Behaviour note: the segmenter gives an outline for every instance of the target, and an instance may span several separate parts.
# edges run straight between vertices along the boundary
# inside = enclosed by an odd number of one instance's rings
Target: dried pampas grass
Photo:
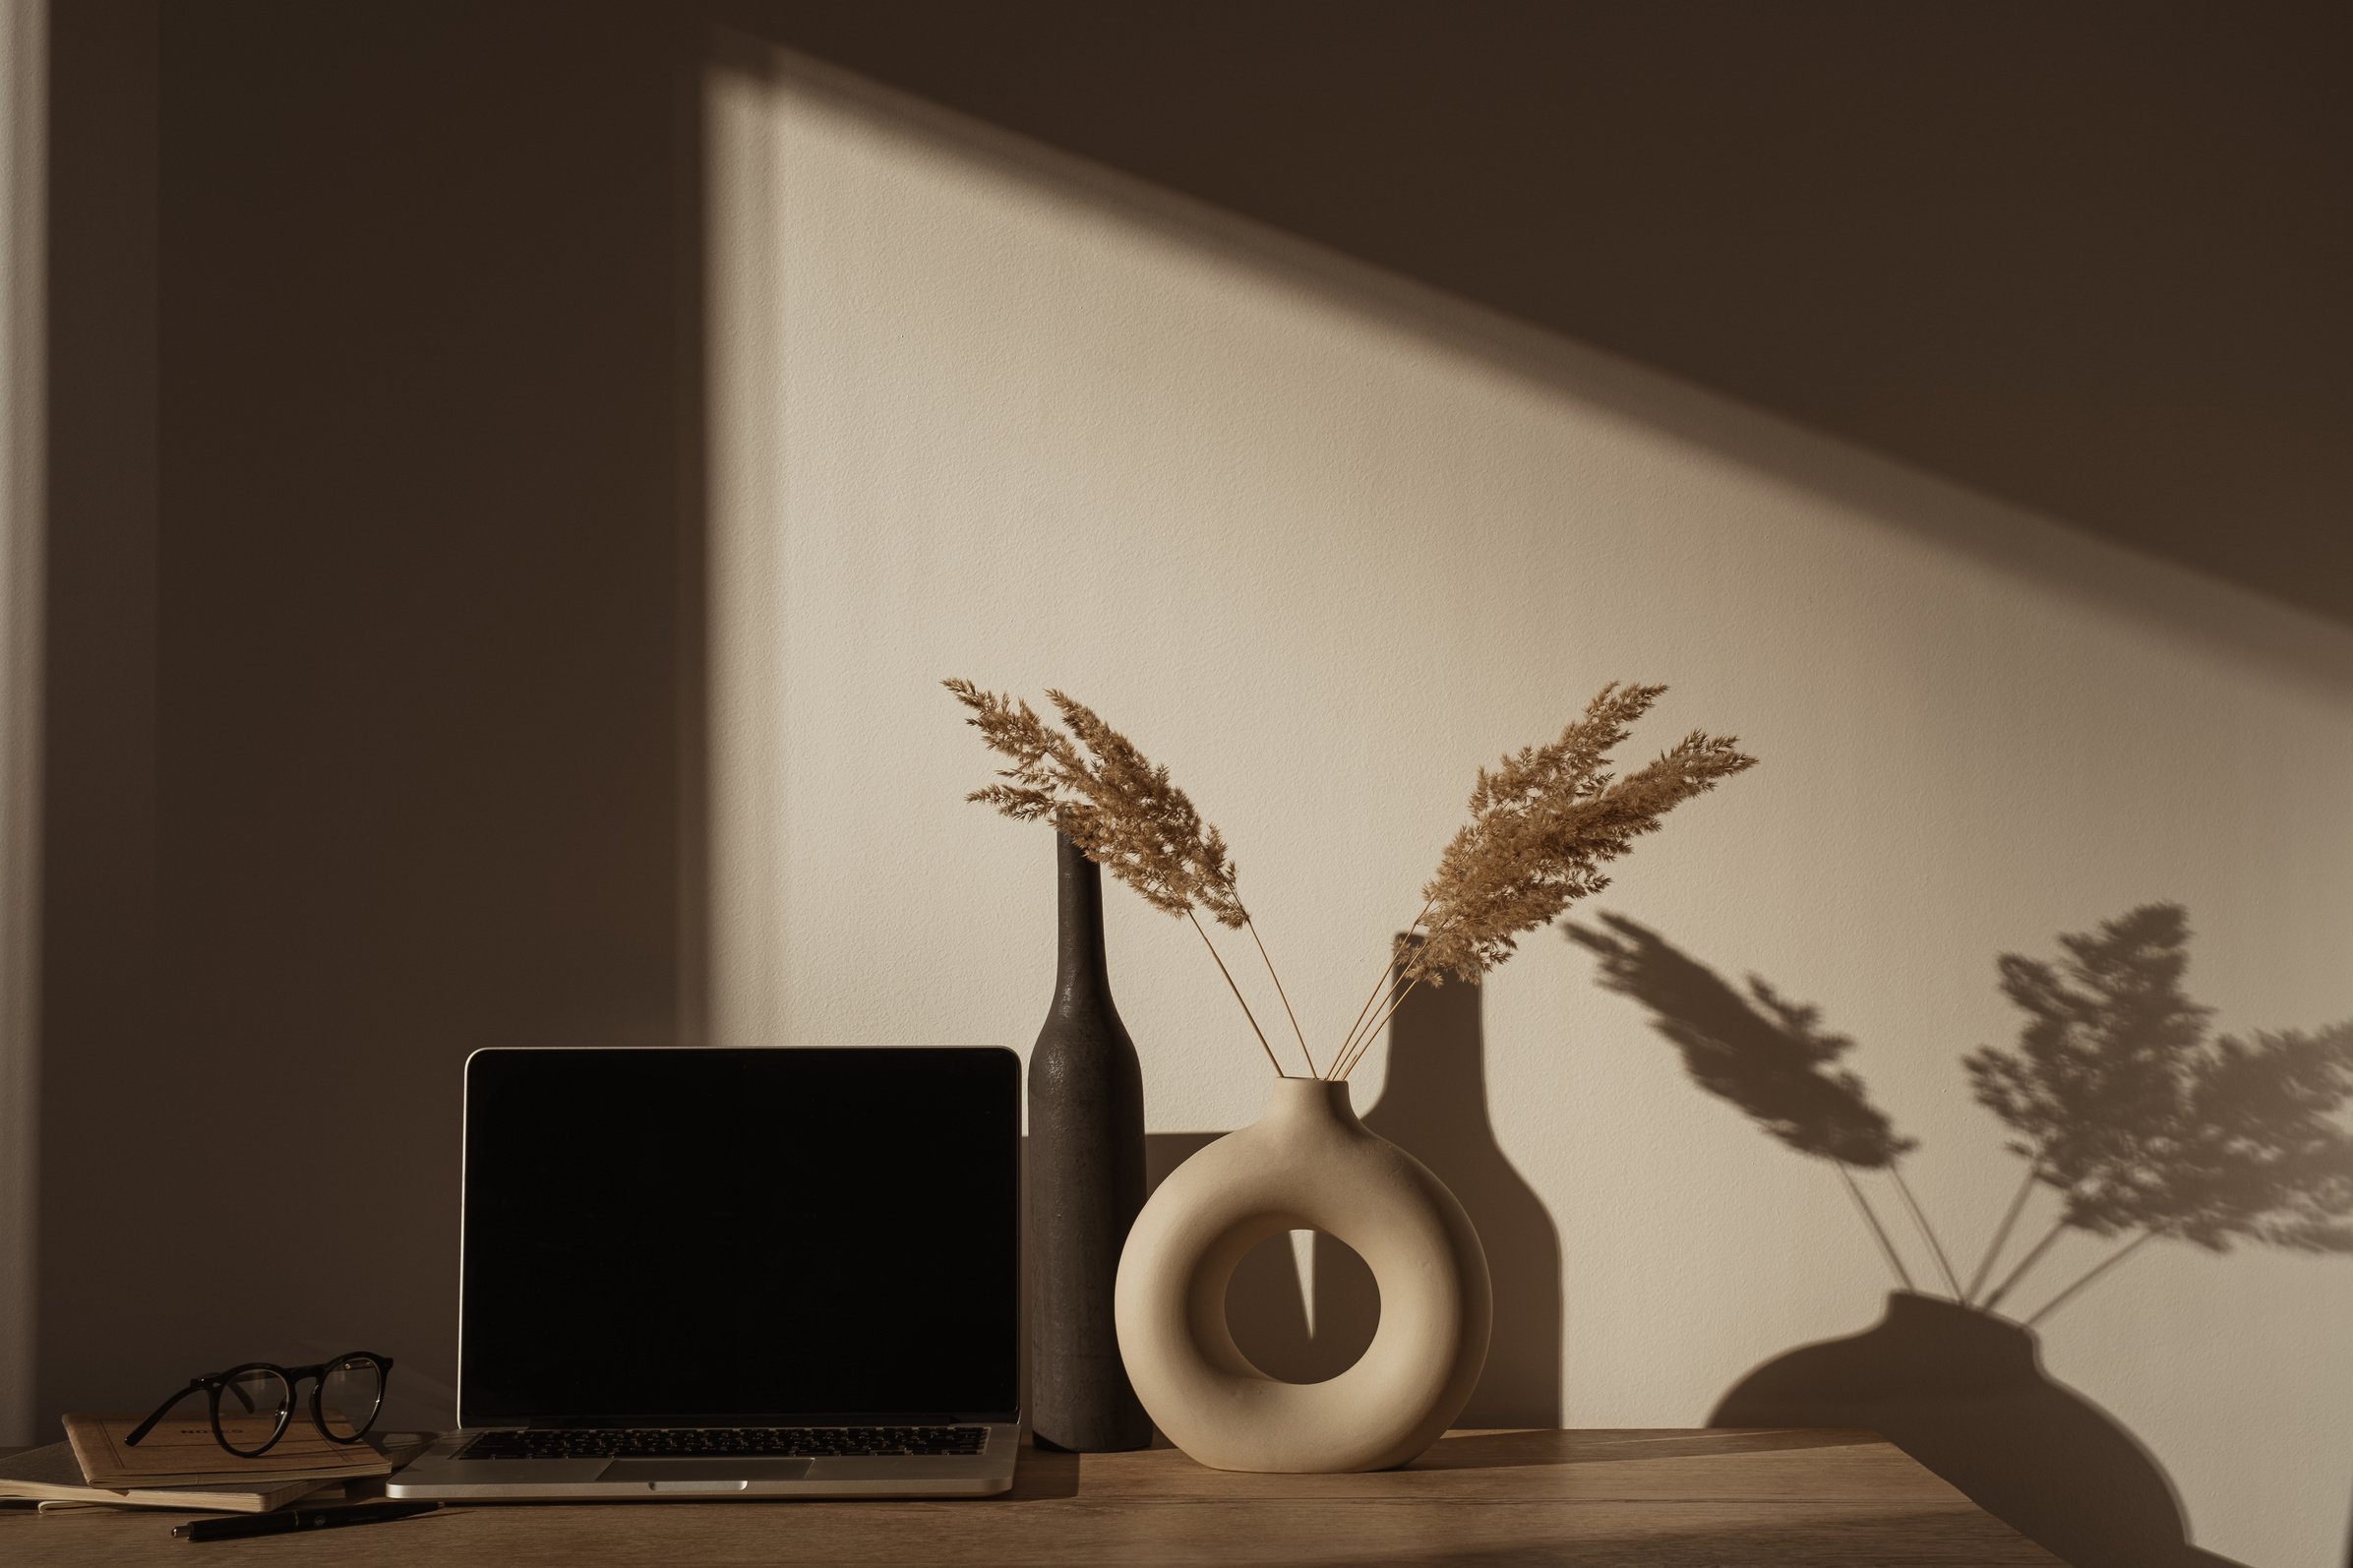
[[[1608,771],[1611,754],[1665,688],[1612,683],[1549,746],[1526,749],[1479,772],[1470,802],[1471,819],[1447,847],[1418,917],[1328,1064],[1319,1069],[1294,1015],[1290,1019],[1311,1075],[1345,1079],[1407,995],[1422,981],[1474,980],[1514,952],[1519,935],[1553,922],[1571,903],[1608,885],[1600,868],[1628,852],[1635,838],[1657,829],[1667,811],[1755,763],[1731,739],[1696,732],[1623,780]],[[1050,822],[1156,908],[1192,921],[1279,1072],[1277,1055],[1196,913],[1250,935],[1279,996],[1284,989],[1238,892],[1236,868],[1223,838],[1160,767],[1090,709],[1057,690],[1048,693],[1067,734],[1019,701],[955,679],[944,681],[990,748],[1009,761],[996,782],[968,796],[1017,820]]]
[[[1414,926],[1398,940],[1385,995],[1381,984],[1342,1051],[1337,1076],[1345,1076],[1406,995],[1422,981],[1441,986],[1448,976],[1472,982],[1513,954],[1519,935],[1553,923],[1569,905],[1609,885],[1600,868],[1629,852],[1636,837],[1658,830],[1666,812],[1755,764],[1733,739],[1694,731],[1665,753],[1622,780],[1609,771],[1612,753],[1667,688],[1610,683],[1551,744],[1505,756],[1494,770],[1479,769],[1470,800],[1471,819],[1447,846]]]
[[[1228,928],[1238,929],[1248,921],[1236,888],[1236,869],[1220,833],[1202,821],[1185,793],[1171,782],[1167,767],[1151,764],[1136,748],[1090,709],[1057,690],[1047,694],[1070,732],[1067,736],[1040,718],[1028,703],[982,691],[967,681],[950,679],[942,684],[969,708],[986,744],[1013,762],[998,774],[1005,781],[972,792],[966,799],[990,805],[1016,820],[1049,819],[1087,854],[1163,912],[1183,916],[1197,907]]]

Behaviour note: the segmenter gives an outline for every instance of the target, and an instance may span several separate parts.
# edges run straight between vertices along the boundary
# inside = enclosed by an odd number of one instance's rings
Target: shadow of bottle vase
[[[1896,1292],[1881,1321],[1861,1334],[1796,1349],[1753,1370],[1721,1400],[1709,1421],[1717,1427],[1844,1427],[1874,1429],[2004,1522],[2078,1568],[2171,1568],[2228,1563],[2188,1544],[2179,1501],[2159,1465],[2127,1430],[2087,1399],[2050,1378],[2041,1366],[2035,1335],[2016,1323],[1947,1300]]]

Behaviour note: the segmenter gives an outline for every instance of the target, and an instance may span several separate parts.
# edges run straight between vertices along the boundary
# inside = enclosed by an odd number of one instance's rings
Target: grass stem
[[[1421,982],[1418,976],[1397,991],[1385,1009],[1363,1033],[1357,1046],[1355,1054],[1339,1072],[1340,1079],[1344,1081],[1379,1038],[1381,1030],[1402,1006],[1405,1000]]]
[[[2063,1216],[1998,1286],[1977,1304],[1984,1310],[1991,1311],[2002,1300],[2023,1276],[2047,1251],[2067,1227]]]
[[[1344,1043],[1340,1056],[1336,1058],[1333,1074],[1335,1078],[1344,1078],[1348,1069],[1339,1064],[1344,1061],[1353,1067],[1358,1049],[1368,1037],[1368,1029],[1377,1030],[1380,1020],[1387,1015],[1384,1010],[1398,995],[1400,987],[1406,985],[1401,968],[1392,970],[1384,991],[1376,993],[1376,1004]]]
[[[1890,1266],[1905,1291],[1915,1290],[1913,1282],[1882,1225],[1844,1161],[1833,1161],[1840,1176]]]
[[[1384,994],[1384,988],[1393,987],[1397,957],[1394,948],[1385,957],[1380,975],[1351,1025],[1334,1056],[1334,1068],[1346,1056],[1356,1038],[1357,1031]],[[1425,897],[1425,903],[1409,926],[1407,934],[1409,937],[1425,917],[1434,900]]]
[[[1319,1076],[1304,1038],[1277,973],[1256,931],[1255,924],[1244,911],[1243,925],[1250,933],[1293,1027],[1310,1077]]]
[[[2039,1161],[2031,1163],[1964,1295],[1961,1297],[1965,1305],[1980,1292],[2021,1213],[2039,1174]]]
[[[1889,1169],[1895,1183],[1916,1227],[1926,1241],[1957,1303],[1961,1299],[1961,1287],[1944,1249],[1904,1178],[1899,1163],[1891,1161]]]
[[[2054,1311],[2071,1297],[2084,1289],[2109,1270],[2119,1264],[2159,1234],[2154,1229],[2143,1231],[2141,1236],[2105,1259],[2059,1294],[2023,1321],[2023,1326],[2031,1327]]]
[[[1188,909],[1187,918],[1209,950],[1221,973],[1226,979],[1268,1058],[1280,1077],[1289,1077],[1281,1065],[1249,1006],[1220,955],[1195,915]]]

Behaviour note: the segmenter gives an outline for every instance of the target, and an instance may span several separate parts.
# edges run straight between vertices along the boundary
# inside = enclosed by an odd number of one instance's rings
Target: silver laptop
[[[1017,1445],[1019,1059],[998,1049],[697,1049],[481,1050],[466,1062],[457,1429],[389,1480],[392,1497],[503,1500],[989,1495],[1010,1487]]]

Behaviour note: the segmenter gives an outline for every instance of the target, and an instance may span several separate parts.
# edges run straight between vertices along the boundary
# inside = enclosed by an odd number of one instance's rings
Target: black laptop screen
[[[702,1050],[480,1051],[467,1066],[460,1421],[466,1426],[568,1419],[626,1422],[1011,1417],[1016,1401],[1018,1058],[1000,1050]]]

